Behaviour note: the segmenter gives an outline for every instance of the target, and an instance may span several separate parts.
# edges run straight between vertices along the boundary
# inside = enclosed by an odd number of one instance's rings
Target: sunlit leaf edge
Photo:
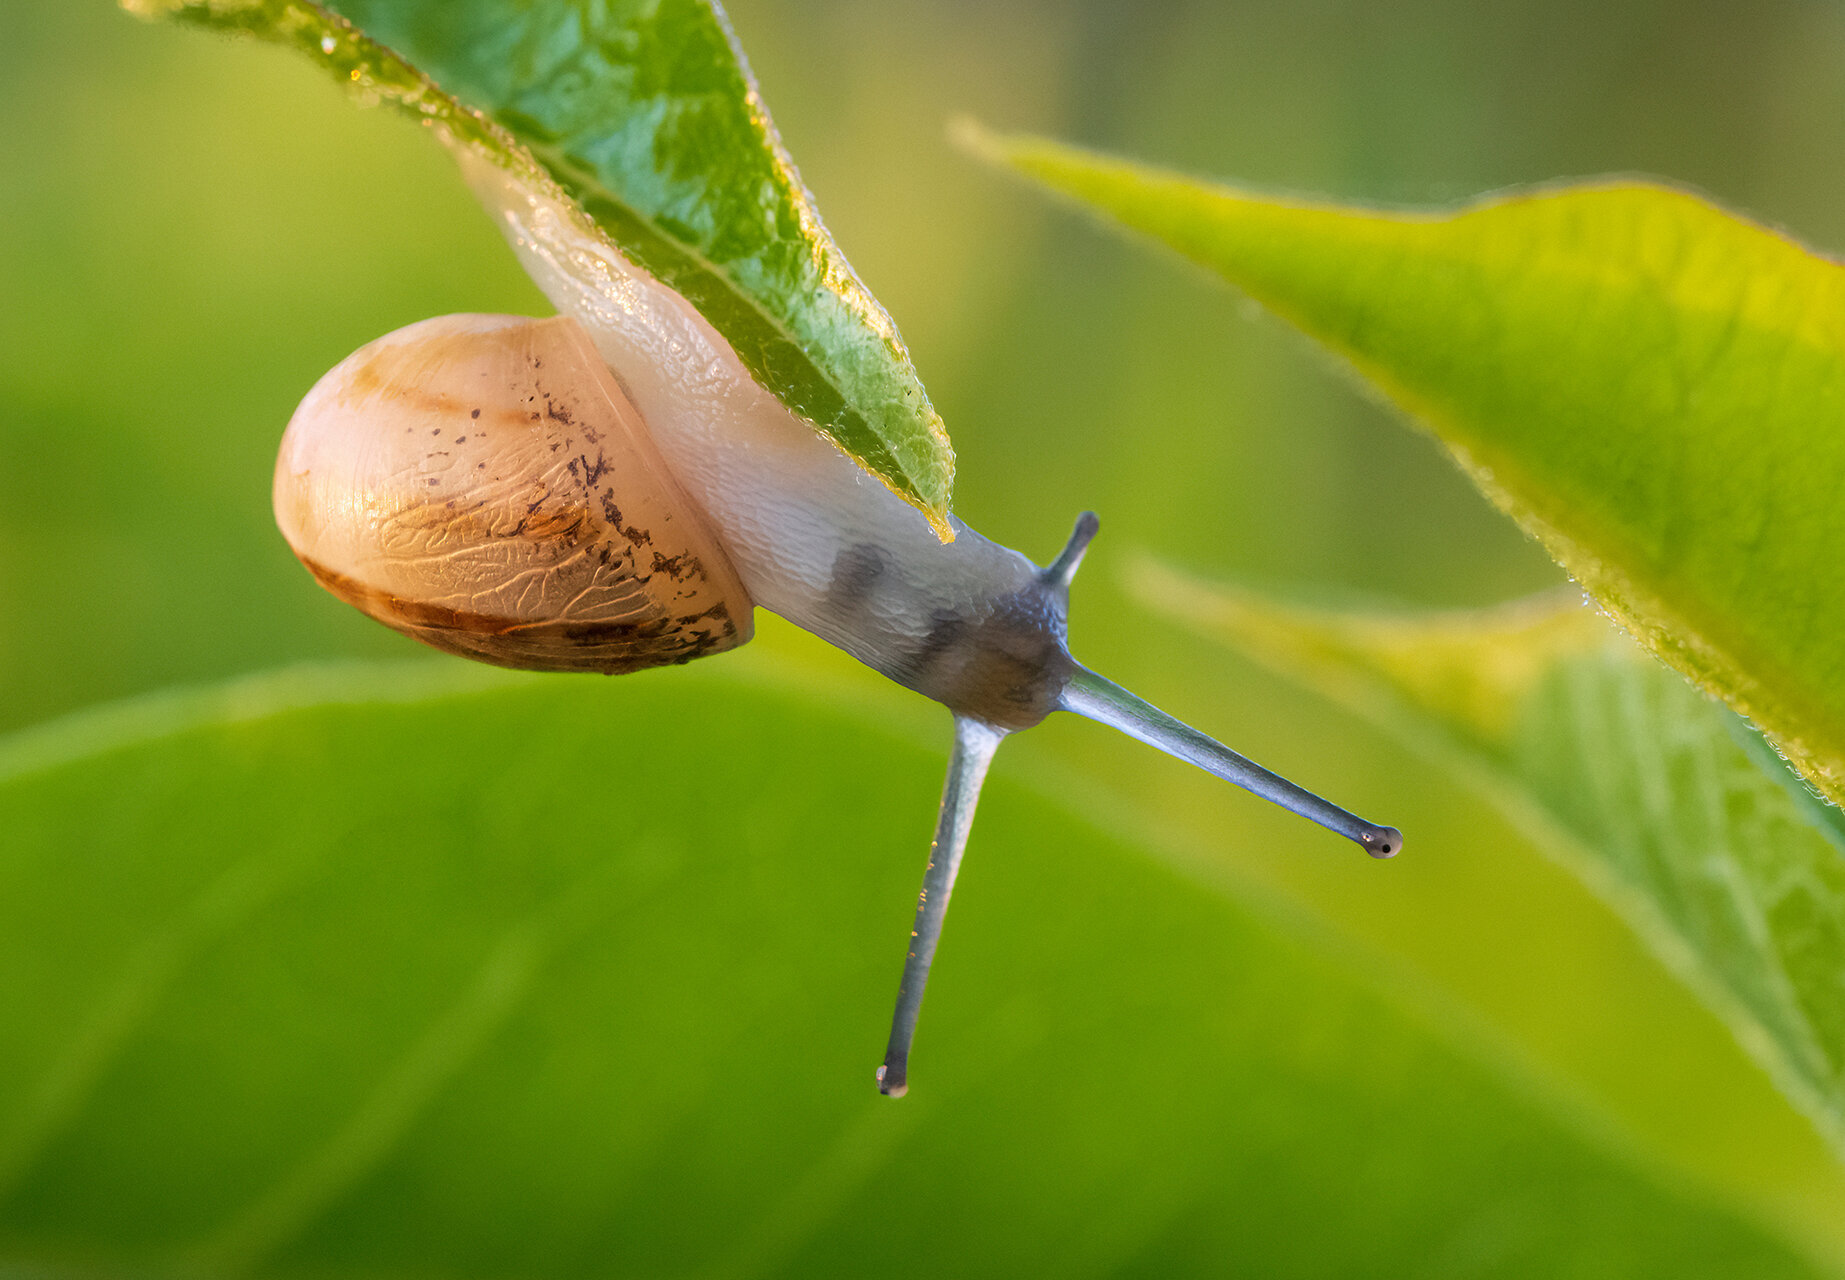
[[[1834,804],[1845,803],[1845,745],[1791,693],[1801,682],[1764,657],[1723,618],[1686,608],[1686,601],[1667,599],[1595,547],[1604,538],[1591,521],[1570,530],[1515,492],[1461,440],[1438,430],[1442,443],[1485,496],[1528,531],[1646,648],[1703,689],[1729,703],[1771,737],[1775,748]],[[954,123],[952,134],[966,152],[1032,181],[1106,225],[1161,245],[1215,271],[1204,249],[1119,216],[1099,193],[1117,181],[1190,202],[1212,198],[1260,206],[1268,211],[1331,219],[1370,217],[1405,223],[1436,222],[1550,196],[1638,191],[1651,193],[1757,233],[1770,250],[1803,254],[1820,264],[1835,261],[1766,226],[1714,204],[1690,188],[1650,179],[1616,178],[1538,184],[1435,209],[1355,205],[1235,188],[1034,136],[999,134],[965,118]],[[1387,369],[1357,353],[1329,344],[1361,376],[1422,424],[1438,423],[1443,418]],[[1277,314],[1313,332],[1287,303],[1254,291]]]
[[[803,209],[802,228],[826,267],[827,288],[858,331],[854,340],[884,352],[886,373],[903,391],[904,410],[894,419],[855,403],[825,363],[793,335],[769,299],[749,296],[708,263],[609,193],[591,191],[587,178],[544,162],[508,129],[444,91],[435,81],[316,0],[119,0],[126,10],[146,19],[161,18],[283,45],[311,58],[367,103],[385,102],[434,130],[446,145],[466,148],[571,213],[582,230],[663,279],[691,277],[732,304],[705,310],[705,317],[727,339],[771,333],[799,377],[781,377],[758,343],[732,341],[740,358],[754,377],[792,412],[850,456],[873,477],[923,514],[944,542],[952,539],[948,518],[954,472],[953,449],[891,321],[833,244],[751,84],[751,113],[791,197]],[[748,71],[727,20],[713,0],[703,0],[721,28],[747,80]],[[588,212],[585,200],[621,214],[631,236]],[[817,421],[804,407],[815,395],[837,404],[828,421]]]

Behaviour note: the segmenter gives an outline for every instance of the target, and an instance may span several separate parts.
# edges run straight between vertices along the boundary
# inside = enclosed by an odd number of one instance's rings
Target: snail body
[[[457,314],[419,322],[366,345],[317,382],[291,420],[278,459],[273,496],[278,525],[304,564],[327,589],[383,623],[445,651],[523,670],[623,672],[680,663],[729,649],[751,638],[751,610],[759,600],[898,682],[1007,731],[1030,727],[1054,709],[1075,666],[1064,647],[1066,592],[1020,555],[960,526],[954,543],[942,544],[914,510],[879,487],[847,489],[869,518],[844,533],[804,510],[763,504],[738,513],[730,494],[707,478],[702,504],[680,483],[627,392],[574,319]]]
[[[1339,832],[1380,858],[1398,852],[1401,833],[1368,823],[1258,766],[1078,664],[1066,648],[1067,590],[1097,524],[1085,513],[1065,549],[1045,568],[951,520],[952,541],[943,542],[925,518],[755,382],[726,341],[679,295],[630,263],[554,199],[463,149],[462,169],[535,280],[561,313],[549,319],[464,314],[423,321],[368,344],[325,376],[305,398],[286,431],[273,486],[277,519],[292,548],[325,587],[379,620],[438,648],[502,665],[549,671],[626,672],[716,654],[750,639],[754,606],[768,608],[955,713],[956,739],[879,1087],[901,1095],[922,994],[985,770],[1001,739],[1062,708],[1108,724]]]

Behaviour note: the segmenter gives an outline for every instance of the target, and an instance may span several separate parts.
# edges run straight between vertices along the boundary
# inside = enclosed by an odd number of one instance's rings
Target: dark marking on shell
[[[716,627],[688,627],[667,616],[609,623],[561,622],[535,623],[448,608],[387,593],[301,556],[301,560],[326,590],[382,623],[433,648],[500,666],[526,670],[599,672],[615,674],[684,663],[734,646],[745,641],[722,602],[694,619],[712,619]]]
[[[684,552],[670,558],[656,550],[653,554],[650,568],[652,573],[664,573],[676,581],[682,581],[695,574],[702,579],[706,576],[702,565],[698,558],[690,552]]]
[[[704,620],[729,621],[729,613],[727,605],[723,601],[718,601],[705,610],[698,613],[679,616],[674,621],[679,625],[688,626]]]
[[[577,461],[581,463],[583,470],[583,478],[586,484],[595,485],[611,470],[611,465],[602,451],[598,450],[595,462],[591,464],[585,455],[579,455]]]
[[[650,532],[624,524],[622,513],[610,493],[605,490],[598,495],[605,521],[612,529],[636,548],[645,545],[651,545],[653,540]]]

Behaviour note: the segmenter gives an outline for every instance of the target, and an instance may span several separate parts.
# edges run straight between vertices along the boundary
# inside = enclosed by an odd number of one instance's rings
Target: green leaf
[[[134,12],[257,36],[304,52],[367,97],[389,101],[548,194],[557,195],[630,259],[689,300],[728,341],[756,380],[926,515],[944,535],[953,474],[953,451],[893,323],[857,277],[825,228],[778,137],[723,14],[711,0],[550,0],[347,0],[329,7],[306,0],[122,0]]]
[[[1845,456],[1845,271],[1835,262],[1684,191],[1633,181],[1557,187],[1498,196],[1452,210],[1396,212],[1260,197],[1034,139],[1000,139],[969,131],[973,145],[998,161],[1202,263],[1340,355],[1437,434],[1487,495],[1528,530],[1647,647],[1751,717],[1835,801],[1845,800]],[[1374,495],[1378,523],[1390,520],[1391,494]]]
[[[297,674],[111,712],[0,743],[0,1271],[34,1274],[352,1275],[1089,1275],[1786,1277],[1814,1273],[1762,1230],[1671,1187],[1297,939],[1009,783],[1001,754],[937,970],[909,1099],[886,1101],[872,1087],[943,759],[891,735],[882,706],[826,713],[729,661],[660,678],[534,680],[427,666]]]
[[[1143,598],[1171,619],[1190,625],[1360,712],[1449,763],[1602,895],[1729,1025],[1785,1092],[1845,1157],[1845,854],[1845,825],[1838,810],[1820,800],[1745,721],[1684,683],[1576,597],[1542,597],[1489,610],[1398,616],[1291,609],[1246,592],[1204,585],[1151,564],[1134,579]]]

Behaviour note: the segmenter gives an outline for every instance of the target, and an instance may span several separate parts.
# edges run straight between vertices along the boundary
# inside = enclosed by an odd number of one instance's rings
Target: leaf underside
[[[306,0],[123,0],[135,12],[259,37],[301,51],[369,99],[386,101],[560,197],[631,260],[688,299],[733,347],[747,370],[791,411],[819,429],[945,533],[953,475],[953,451],[896,329],[833,242],[784,150],[722,12],[709,0],[559,0],[538,6],[513,0],[345,0],[325,6]]]

